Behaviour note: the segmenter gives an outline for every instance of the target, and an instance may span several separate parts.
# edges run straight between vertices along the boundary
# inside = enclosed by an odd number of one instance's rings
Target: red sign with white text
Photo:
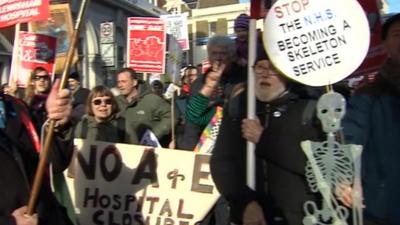
[[[166,38],[165,23],[161,18],[129,17],[128,22],[128,66],[139,72],[164,73],[165,69]]]
[[[0,28],[10,26],[18,23],[22,23],[31,22],[37,20],[46,20],[49,16],[49,0],[0,0]]]
[[[20,54],[19,59],[20,65],[15,65],[19,68],[16,81],[18,86],[26,86],[31,71],[37,67],[44,67],[52,76],[54,73],[54,68],[56,48],[56,38],[48,35],[38,34],[21,31],[20,34]]]

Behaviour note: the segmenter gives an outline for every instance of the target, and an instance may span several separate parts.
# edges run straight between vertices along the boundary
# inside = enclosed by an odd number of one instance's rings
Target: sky
[[[398,0],[388,0],[389,6],[389,13],[400,12],[400,1]]]
[[[398,0],[388,0],[389,6],[390,6],[389,9],[389,13],[391,13],[400,12],[400,1]],[[249,2],[249,0],[240,0],[240,4],[241,3]]]

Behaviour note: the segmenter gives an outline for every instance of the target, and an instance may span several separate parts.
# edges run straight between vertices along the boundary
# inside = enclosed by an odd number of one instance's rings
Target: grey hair
[[[207,50],[209,50],[211,46],[214,46],[221,47],[227,50],[228,55],[233,58],[236,58],[236,48],[235,41],[229,37],[228,36],[216,35],[215,35],[208,40],[207,46]]]

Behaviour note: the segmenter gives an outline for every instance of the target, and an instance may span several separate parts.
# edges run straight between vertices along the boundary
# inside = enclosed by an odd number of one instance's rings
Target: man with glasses
[[[247,101],[247,93],[246,89],[233,96],[224,108],[223,117],[219,135],[214,148],[210,163],[210,167],[214,182],[221,195],[229,201],[231,221],[236,224],[251,225],[301,225],[305,215],[303,205],[306,200],[316,200],[320,202],[318,195],[311,192],[308,186],[305,175],[306,158],[299,143],[304,140],[310,140],[321,141],[322,132],[318,123],[314,120],[315,102],[310,96],[304,96],[305,87],[286,78],[277,71],[268,59],[264,49],[260,49],[254,66],[256,107],[256,119],[247,119],[246,105]],[[255,144],[256,191],[251,189],[246,185],[246,144],[247,140]]]

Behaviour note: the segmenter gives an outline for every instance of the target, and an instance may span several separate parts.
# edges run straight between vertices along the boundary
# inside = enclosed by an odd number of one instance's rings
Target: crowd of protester
[[[58,203],[45,181],[40,194],[36,214],[29,216],[25,215],[27,202],[38,159],[38,141],[36,137],[42,138],[49,118],[57,121],[54,145],[55,151],[49,160],[55,163],[56,172],[63,172],[72,156],[72,137],[100,141],[138,144],[146,131],[152,131],[163,146],[191,151],[198,147],[199,139],[219,108],[223,111],[219,131],[211,153],[211,173],[221,196],[213,208],[203,221],[203,225],[226,225],[230,223],[249,225],[301,225],[305,215],[303,205],[306,200],[321,201],[321,195],[309,191],[305,171],[307,159],[300,146],[302,140],[324,141],[322,126],[314,115],[304,116],[311,104],[317,100],[322,91],[308,88],[286,78],[270,62],[261,43],[257,43],[257,56],[254,64],[256,109],[256,119],[247,119],[246,105],[247,99],[247,41],[249,18],[246,14],[240,14],[235,21],[236,41],[226,36],[214,36],[209,39],[207,50],[210,67],[206,69],[188,65],[183,71],[177,92],[173,103],[163,95],[168,86],[158,79],[150,83],[140,78],[138,73],[130,68],[123,68],[116,72],[117,87],[96,86],[90,90],[82,87],[80,73],[74,72],[69,75],[68,87],[58,92],[59,81],[52,83],[51,75],[42,67],[34,68],[22,96],[13,85],[6,84],[2,85],[0,105],[0,178],[3,189],[0,193],[0,225],[71,224],[64,208]],[[387,58],[374,82],[354,91],[338,85],[338,92],[344,93],[347,100],[347,113],[343,122],[343,131],[346,143],[363,145],[362,157],[365,225],[400,225],[399,189],[400,173],[398,138],[400,133],[400,14],[395,14],[383,24],[382,37]],[[255,191],[246,185],[246,141],[254,142],[256,157],[256,186]],[[344,205],[351,206],[351,199],[342,200]],[[116,88],[119,94],[115,95],[111,88]],[[175,134],[170,134],[175,126]]]

